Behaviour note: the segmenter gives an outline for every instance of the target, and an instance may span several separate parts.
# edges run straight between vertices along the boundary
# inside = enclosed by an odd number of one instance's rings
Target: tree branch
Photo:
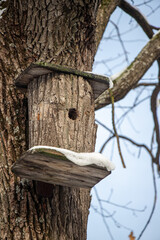
[[[130,202],[124,205],[121,205],[114,202],[112,202],[108,200],[106,200],[100,199],[100,201],[114,206],[120,208],[122,208],[129,211],[132,211],[133,213],[138,212],[144,212],[146,210],[146,206],[142,209],[138,209],[130,207],[127,206],[132,202]]]
[[[157,148],[156,158],[156,162],[158,166],[158,170],[160,173],[160,164],[159,160],[160,156],[160,134],[159,125],[157,113],[157,98],[160,91],[160,85],[157,85],[153,91],[152,93],[151,100],[151,109],[153,117],[154,125],[155,125],[156,139],[158,147]]]
[[[108,23],[109,19],[111,15],[114,11],[115,9],[118,5],[120,1],[121,0],[114,0],[110,1],[102,0],[98,10],[97,16],[97,20],[96,37],[96,43],[97,49],[102,38],[104,32]]]
[[[151,39],[154,34],[153,30],[153,26],[150,25],[147,20],[144,16],[139,10],[139,9],[133,6],[126,1],[125,0],[121,0],[119,4],[119,7],[128,14],[133,17],[142,28],[143,30],[150,39]]]
[[[154,199],[152,209],[149,217],[146,223],[138,237],[137,240],[139,240],[142,236],[149,224],[152,218],[156,207],[157,199],[157,189],[156,180],[153,161],[152,159],[151,164],[152,171],[153,181],[154,195]],[[151,150],[152,152],[153,142],[154,130],[153,133],[151,145]]]
[[[133,88],[153,63],[160,55],[160,30],[146,45],[141,51],[132,63],[122,72],[120,76],[117,77],[114,81],[114,87],[112,91],[115,101],[118,101],[125,97],[129,91]],[[109,95],[109,91],[106,91],[98,97],[95,102],[95,108],[96,110],[102,108],[102,107],[111,103],[111,100]]]
[[[116,135],[118,149],[120,158],[123,166],[125,169],[126,167],[123,156],[121,150],[119,138],[119,136],[116,129],[115,122],[114,106],[114,98],[112,94],[112,92],[110,89],[110,94],[112,105],[112,123],[114,131],[115,137]]]
[[[123,139],[127,141],[140,148],[143,148],[147,151],[151,158],[154,163],[156,163],[156,162],[151,150],[144,144],[140,144],[125,136],[121,135],[119,135],[119,138]],[[100,150],[100,153],[102,153],[106,145],[107,145],[109,141],[113,139],[115,137],[116,137],[114,133],[112,136],[107,139],[103,145]]]
[[[158,30],[160,29],[160,28],[149,24],[147,20],[143,14],[135,7],[130,4],[124,0],[121,0],[119,6],[121,9],[134,18],[141,27],[148,37],[150,39],[152,38],[154,34],[153,29]],[[160,56],[157,60],[158,66],[159,70],[160,68]],[[160,82],[160,73],[159,74],[159,84]],[[160,70],[158,71],[160,72]]]
[[[112,23],[116,30],[118,38],[120,43],[125,56],[125,60],[127,63],[128,65],[129,63],[129,61],[127,53],[123,40],[122,40],[120,32],[118,27],[117,24],[114,23],[114,22],[110,20],[110,23]]]
[[[134,88],[134,89],[139,87],[143,87],[141,86],[146,87],[157,86],[157,83],[141,83],[137,84]]]
[[[100,201],[100,200],[96,187],[92,188],[94,189],[96,197],[98,201],[100,208],[100,213],[102,217],[104,224],[108,232],[110,239],[114,240],[113,236],[107,223],[105,217],[104,212],[103,214],[104,210],[102,204]]]

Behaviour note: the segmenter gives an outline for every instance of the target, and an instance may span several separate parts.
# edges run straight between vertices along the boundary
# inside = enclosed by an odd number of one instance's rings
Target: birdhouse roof
[[[109,78],[103,75],[98,75],[90,72],[82,71],[68,67],[54,64],[44,63],[40,62],[42,63],[33,63],[20,74],[15,81],[16,86],[23,88],[27,88],[27,86],[31,80],[32,81],[34,78],[38,78],[40,76],[55,72],[60,73],[68,74],[72,74],[78,76],[80,76],[87,80],[91,85],[93,90],[94,98],[95,100],[100,95],[106,90],[109,88],[109,84],[110,82]]]

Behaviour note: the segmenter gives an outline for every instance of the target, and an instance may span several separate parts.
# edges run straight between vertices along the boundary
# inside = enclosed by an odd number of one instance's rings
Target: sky
[[[126,142],[121,142],[122,151],[127,167],[126,169],[123,168],[117,150],[117,146],[114,139],[104,149],[103,154],[113,161],[116,165],[116,169],[106,178],[96,185],[96,192],[93,187],[91,191],[92,199],[88,223],[87,240],[98,240],[121,239],[126,240],[130,238],[128,236],[132,230],[137,239],[148,219],[153,206],[154,196],[153,179],[151,161],[149,156],[145,150],[140,150]],[[132,138],[139,143],[144,143],[149,147],[153,129],[153,124],[152,115],[150,109],[150,97],[153,88],[143,89],[139,87],[136,91],[132,91],[122,100],[116,104],[116,119],[120,118],[128,108],[117,108],[120,106],[131,106],[135,99],[137,93],[139,93],[139,100],[147,99],[130,112],[118,129],[119,133]],[[118,72],[125,68],[128,64],[122,53],[122,47],[115,36],[116,32],[113,29],[113,24],[109,24],[105,32],[95,59],[95,63],[93,67],[93,72],[100,74],[105,74],[109,76]],[[135,58],[137,54],[148,41],[148,39],[143,32],[137,25],[133,19],[119,9],[117,9],[113,14],[111,18],[112,21],[119,24],[119,29],[128,54],[128,62],[130,62]],[[160,179],[157,173],[156,165],[154,166],[158,193],[157,194],[158,198],[155,211],[152,220],[141,238],[143,240],[160,240],[160,230],[159,225],[160,215],[159,211],[160,207]],[[160,4],[159,0],[153,0],[152,2],[148,1],[148,6],[144,7],[140,5],[140,10],[147,16],[150,24],[157,26],[160,13],[160,8],[156,7]],[[111,114],[111,107],[107,106],[100,110],[96,111],[96,119],[112,129]],[[101,147],[109,136],[109,132],[99,125],[97,134],[96,151],[100,151]],[[156,83],[157,71],[156,61],[143,78],[146,83],[148,78],[153,78]],[[99,202],[97,198],[97,192],[99,198],[106,201]],[[132,1],[135,4],[144,2],[142,1]],[[127,208],[116,206],[111,204],[118,204]],[[127,31],[133,27],[135,31]],[[101,217],[103,207],[103,213],[106,217]],[[113,39],[108,39],[110,35]],[[150,15],[151,11],[155,12]],[[160,109],[158,113],[160,117]]]

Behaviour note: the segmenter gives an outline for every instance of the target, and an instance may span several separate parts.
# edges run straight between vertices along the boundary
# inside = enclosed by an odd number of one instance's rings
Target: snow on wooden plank
[[[84,166],[80,166],[76,164],[72,161],[67,158],[64,154],[57,150],[57,151],[50,147],[46,148],[41,147],[37,148],[33,148],[29,150],[23,155],[21,157],[12,167],[12,171],[19,176],[27,179],[39,181],[54,184],[65,186],[85,188],[91,188],[101,180],[110,174],[110,171],[107,170],[106,167],[98,166],[96,164],[92,164]],[[112,169],[113,167],[112,163],[111,165]],[[73,152],[68,150],[66,151]]]

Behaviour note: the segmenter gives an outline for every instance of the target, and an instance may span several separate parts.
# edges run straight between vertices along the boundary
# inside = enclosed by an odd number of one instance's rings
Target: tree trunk
[[[53,194],[52,198],[44,198],[37,195],[35,191],[35,186],[33,182],[18,178],[11,171],[11,165],[18,159],[22,153],[28,149],[27,106],[27,96],[15,87],[14,80],[18,74],[28,66],[31,62],[42,61],[70,66],[78,69],[91,71],[94,56],[96,47],[95,42],[96,15],[98,4],[94,1],[74,1],[64,0],[60,1],[22,0],[7,1],[8,7],[0,22],[1,33],[0,38],[0,137],[0,220],[0,236],[2,240],[35,239],[49,239],[53,240],[64,239],[86,239],[86,231],[88,212],[90,201],[90,196],[88,190],[57,186],[53,186]],[[45,87],[45,78],[39,81],[41,92],[33,97],[37,97],[39,105],[44,91],[48,103],[47,108],[52,104],[52,112],[47,112],[49,118],[42,121],[40,116],[41,125],[36,125],[34,113],[34,103],[29,111],[30,120],[29,127],[30,132],[29,137],[30,146],[38,144],[42,144],[67,148],[77,151],[84,151],[89,152],[94,150],[95,140],[94,111],[93,95],[89,84],[81,78],[75,76],[55,75],[50,79],[51,89],[47,84]],[[73,115],[71,109],[76,109],[78,113],[77,119],[72,119]],[[29,84],[30,89],[35,82]],[[80,127],[83,121],[83,128]],[[51,127],[47,130],[46,126]]]

